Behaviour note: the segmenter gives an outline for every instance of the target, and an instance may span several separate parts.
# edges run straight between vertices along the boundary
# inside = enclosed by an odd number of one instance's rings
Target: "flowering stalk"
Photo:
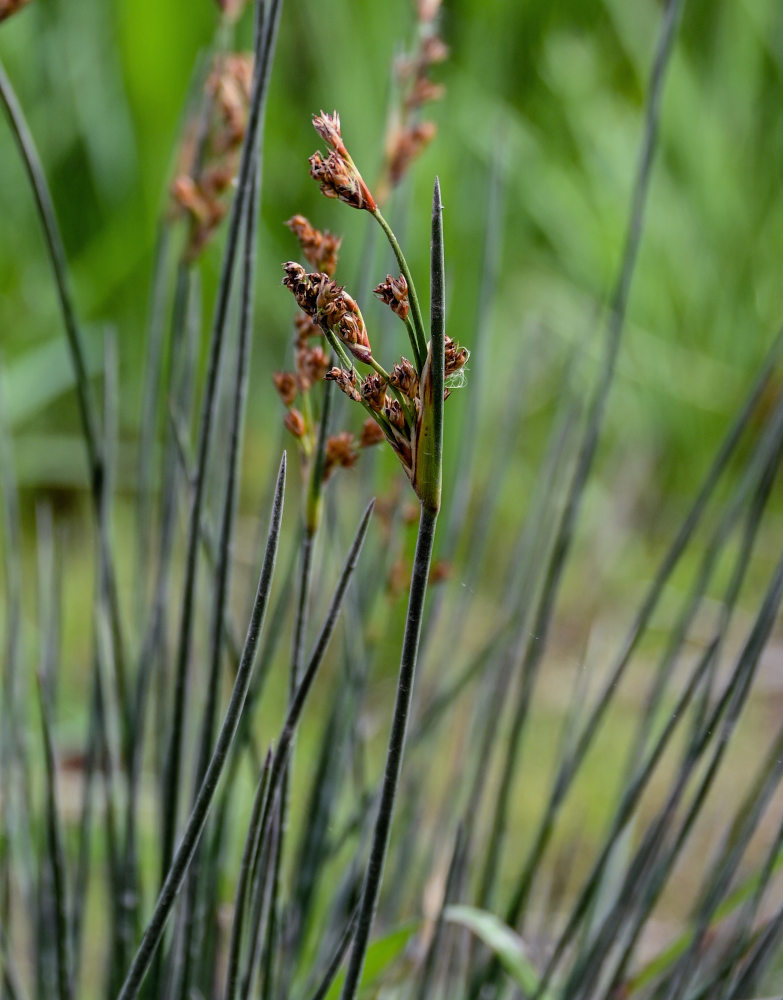
[[[365,960],[380,891],[404,750],[417,661],[422,618],[441,496],[443,416],[445,374],[445,304],[441,198],[439,184],[436,179],[433,198],[431,264],[431,343],[422,379],[424,411],[420,441],[423,457],[419,464],[420,478],[418,492],[421,504],[419,525],[395,704],[381,795],[348,968],[340,1000],[355,1000]]]

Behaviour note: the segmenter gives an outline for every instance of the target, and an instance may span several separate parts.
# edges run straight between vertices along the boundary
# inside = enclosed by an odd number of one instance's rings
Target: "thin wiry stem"
[[[259,33],[254,55],[254,74],[246,129],[237,180],[237,190],[233,201],[213,320],[209,357],[200,418],[197,453],[196,478],[186,548],[185,579],[183,591],[169,751],[164,796],[164,820],[161,857],[161,881],[165,880],[173,853],[176,829],[185,724],[186,694],[191,655],[201,517],[205,494],[210,444],[217,405],[217,386],[236,259],[240,242],[240,229],[246,209],[257,152],[257,142],[263,117],[282,0],[272,0],[267,30]]]
[[[136,997],[163,934],[164,929],[204,827],[210,807],[244,708],[259,639],[268,602],[276,558],[282,519],[286,466],[284,453],[278,476],[265,555],[261,569],[255,602],[237,675],[221,729],[194,807],[191,813],[151,917],[116,1000],[131,1000]]]
[[[239,966],[251,863],[256,849],[263,803],[265,799],[272,753],[271,748],[267,755],[257,786],[240,866],[234,900],[234,910],[228,954],[224,1000],[234,1000],[239,983]]]
[[[57,984],[59,1000],[71,1000],[73,993],[69,936],[68,931],[64,851],[60,813],[58,803],[56,769],[46,688],[50,680],[38,674],[38,688],[46,772],[47,817],[46,821],[49,859],[52,871],[55,918],[54,934],[57,963]]]
[[[485,907],[492,897],[507,827],[513,775],[516,769],[522,737],[539,667],[545,651],[557,596],[570,549],[585,487],[595,456],[612,381],[627,309],[628,299],[642,234],[644,217],[657,140],[661,101],[666,69],[673,51],[682,0],[669,0],[665,13],[652,73],[642,142],[632,199],[629,222],[621,265],[609,310],[604,362],[591,399],[586,425],[567,499],[560,520],[550,560],[546,568],[544,585],[539,598],[533,627],[526,638],[521,657],[522,682],[512,722],[510,738],[506,751],[477,905]],[[470,997],[477,997],[484,976],[483,972],[474,978]],[[492,963],[493,975],[497,974],[498,964],[495,959]]]
[[[416,666],[419,638],[438,513],[422,506],[410,588],[408,608],[396,697],[381,794],[349,963],[341,995],[342,1000],[355,1000],[363,968],[378,901],[388,847],[392,819],[402,764]]]
[[[431,398],[425,404],[433,409],[428,417],[432,434],[431,451],[427,465],[430,481],[421,485],[421,507],[395,704],[380,798],[358,914],[357,925],[341,995],[342,1000],[355,1000],[364,964],[378,902],[388,847],[395,802],[400,778],[413,690],[424,607],[440,500],[442,462],[445,343],[445,289],[441,192],[436,178],[433,196],[431,256],[431,334],[430,357]]]
[[[257,195],[258,179],[254,177],[249,196],[245,221],[239,329],[235,375],[231,391],[232,404],[227,461],[227,474],[214,572],[213,615],[210,643],[210,665],[195,776],[194,801],[207,766],[212,745],[220,691],[220,672],[227,614],[231,552],[241,455],[241,445],[249,372],[249,361],[252,325],[257,217]],[[180,994],[183,998],[188,996],[195,954],[200,948],[195,922],[196,899],[200,882],[200,852],[196,851],[186,889],[186,903],[182,912],[183,927],[181,988]]]
[[[417,371],[421,373],[427,353],[427,341],[421,308],[419,303],[418,296],[411,272],[398,241],[393,231],[378,208],[373,214],[383,230],[396,257],[401,271],[406,280],[408,287],[408,294],[411,310],[412,326],[406,323],[406,327],[408,331]]]
[[[336,977],[353,936],[358,912],[355,909],[336,946],[321,980],[309,1000],[324,1000],[330,989]]]

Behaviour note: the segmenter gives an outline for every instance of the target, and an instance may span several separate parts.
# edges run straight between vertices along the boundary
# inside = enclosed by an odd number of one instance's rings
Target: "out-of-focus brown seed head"
[[[291,372],[275,372],[273,376],[274,385],[283,403],[288,407],[292,405],[297,395],[299,388],[296,377]]]
[[[368,417],[363,424],[359,440],[359,446],[362,448],[373,446],[382,442],[386,439],[382,430],[376,421],[372,418]]]
[[[350,432],[343,432],[327,438],[325,450],[324,471],[323,475],[324,481],[328,478],[333,470],[338,467],[349,468],[355,464],[359,456],[354,437]]]
[[[323,333],[318,323],[310,316],[303,312],[298,312],[294,319],[296,335],[295,339],[297,344],[301,344],[314,337],[322,337]]]
[[[229,21],[234,22],[240,17],[246,5],[246,0],[216,0],[218,6]]]
[[[323,379],[330,366],[329,358],[322,346],[319,344],[314,346],[298,345],[296,349],[296,363],[299,386],[302,391],[307,391],[310,387]]]
[[[0,23],[19,11],[24,6],[31,1],[29,0],[0,0]]]
[[[285,223],[298,239],[305,259],[318,271],[333,277],[337,267],[338,253],[341,243],[341,239],[328,231],[321,231],[314,227],[303,215],[297,214]]]
[[[399,131],[393,135],[388,156],[388,171],[392,185],[397,185],[402,180],[410,165],[432,141],[437,131],[437,127],[433,121],[424,121]]]
[[[205,86],[205,92],[208,103],[205,132],[194,122],[186,130],[180,154],[180,165],[171,189],[175,213],[185,215],[191,224],[185,253],[187,259],[192,260],[198,256],[212,237],[227,210],[228,193],[232,190],[238,168],[240,152],[246,129],[253,69],[252,56],[244,54],[221,54],[215,58]]]
[[[284,419],[284,425],[294,437],[300,440],[306,435],[306,424],[303,416],[299,410],[292,407],[287,412]]]

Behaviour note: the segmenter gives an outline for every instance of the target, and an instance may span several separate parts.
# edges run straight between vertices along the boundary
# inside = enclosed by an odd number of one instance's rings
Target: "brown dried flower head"
[[[303,391],[307,391],[310,387],[323,379],[330,366],[329,358],[321,345],[309,346],[305,344],[298,344],[296,348],[296,364],[299,387]]]
[[[424,121],[403,130],[393,133],[388,154],[388,173],[392,185],[398,184],[406,173],[412,161],[419,156],[426,147],[433,139],[437,131],[437,127],[433,121]]]
[[[0,0],[0,23],[14,14],[27,4],[31,0]]]
[[[401,275],[395,279],[388,273],[386,280],[375,287],[374,294],[392,309],[404,322],[409,312],[408,286],[405,277]]]
[[[325,378],[335,382],[338,388],[351,399],[356,402],[362,402],[362,396],[356,386],[356,377],[354,371],[348,372],[338,367],[333,367],[325,374]]]
[[[317,271],[325,273],[332,277],[336,270],[341,239],[328,231],[322,231],[312,226],[308,219],[298,213],[285,223],[298,239],[305,258]]]
[[[299,388],[297,380],[293,374],[288,372],[276,372],[273,376],[274,385],[283,403],[288,407],[292,405],[297,395]]]
[[[450,337],[446,336],[445,341],[445,376],[448,378],[455,375],[463,369],[469,358],[469,351],[465,348],[460,346],[456,343]]]
[[[314,337],[323,337],[323,332],[318,324],[312,317],[305,313],[300,311],[294,318],[294,324],[296,333],[295,338],[296,344],[301,344]]]
[[[191,224],[186,251],[187,260],[194,260],[211,238],[227,210],[227,194],[232,188],[238,167],[241,148],[246,128],[253,67],[252,57],[244,54],[222,54],[215,59],[205,87],[210,104],[206,134],[200,139],[198,122],[193,122],[186,132],[180,158],[180,166],[171,189],[175,212],[186,216]]]
[[[307,273],[303,267],[295,262],[289,261],[283,265],[285,276],[282,283],[292,292],[301,310],[337,337],[358,359],[366,363],[372,358],[371,350],[362,314],[353,298],[324,273]]]
[[[284,419],[284,425],[294,437],[301,440],[306,435],[306,424],[303,416],[299,410],[293,407],[288,410]]]
[[[387,401],[386,390],[386,381],[378,374],[374,372],[366,377],[361,386],[361,394],[366,403],[376,412],[380,413],[383,409]]]
[[[390,374],[390,380],[391,384],[402,392],[409,399],[414,400],[419,396],[419,379],[414,365],[407,359],[403,357],[399,363],[395,364]]]
[[[385,436],[382,430],[376,421],[369,416],[364,422],[359,440],[359,447],[364,448],[373,446],[384,441]]]
[[[355,464],[359,456],[354,437],[350,432],[343,432],[327,438],[325,452],[323,478],[325,482],[336,467],[349,468]]]
[[[358,209],[376,212],[376,202],[346,148],[341,136],[339,115],[335,112],[331,115],[322,111],[320,115],[313,117],[313,124],[318,134],[332,150],[325,159],[318,151],[309,158],[311,176],[319,182],[323,194],[328,197],[338,199]]]

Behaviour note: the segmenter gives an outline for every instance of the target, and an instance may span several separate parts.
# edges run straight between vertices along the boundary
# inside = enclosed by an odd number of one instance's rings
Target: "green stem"
[[[411,308],[411,314],[413,328],[406,322],[418,373],[421,373],[427,354],[427,339],[419,300],[410,270],[401,248],[393,231],[379,209],[375,210],[374,216],[383,230],[395,255],[402,273],[408,285],[408,295]]]
[[[417,491],[421,501],[420,517],[396,697],[380,801],[358,914],[356,931],[340,1000],[355,1000],[358,990],[380,892],[404,750],[418,654],[422,620],[440,501],[442,456],[445,304],[442,211],[440,187],[436,178],[433,195],[431,253],[431,317],[432,353],[427,365],[426,378],[430,384],[431,396],[424,404],[429,443],[426,480]]]
[[[395,802],[401,769],[414,681],[422,619],[438,513],[422,505],[409,599],[394,712],[387,754],[385,771],[369,859],[362,892],[356,930],[347,971],[340,1000],[355,1000],[364,964],[377,905],[388,847]]]
[[[276,557],[282,517],[286,465],[284,454],[278,475],[267,545],[244,649],[229,703],[214,750],[195,803],[161,890],[152,915],[116,1000],[133,1000],[136,996],[162,937],[168,919],[202,833],[215,792],[242,715],[255,661],[255,654],[264,619],[269,596]]]

